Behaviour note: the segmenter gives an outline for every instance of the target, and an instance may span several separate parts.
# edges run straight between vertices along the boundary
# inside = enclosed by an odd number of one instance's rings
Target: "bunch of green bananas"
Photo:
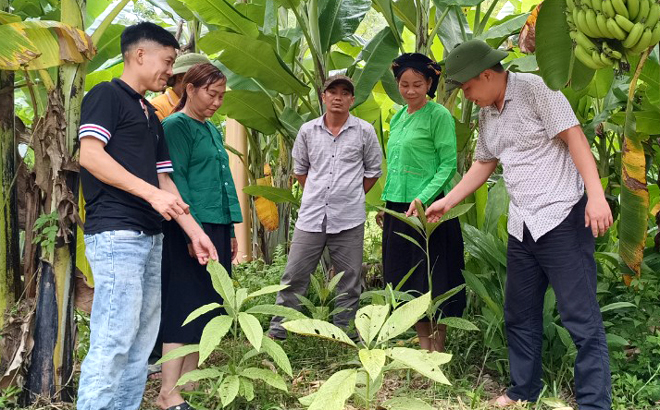
[[[616,64],[627,55],[637,55],[660,41],[660,0],[566,0],[567,8],[567,21],[571,30],[570,35],[575,44],[575,56],[586,66],[593,69],[604,68]]]

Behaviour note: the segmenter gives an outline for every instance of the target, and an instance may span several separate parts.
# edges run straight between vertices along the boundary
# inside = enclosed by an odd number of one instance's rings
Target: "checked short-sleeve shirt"
[[[308,232],[323,232],[323,220],[326,219],[326,233],[335,234],[358,226],[366,221],[365,204],[364,178],[377,178],[381,176],[382,153],[376,133],[372,125],[356,117],[350,115],[336,138],[324,124],[324,116],[305,123],[300,129],[293,148],[294,170],[295,175],[307,175],[297,222],[296,228]]]
[[[570,104],[561,92],[550,90],[539,76],[523,73],[509,73],[502,112],[494,106],[482,108],[479,114],[480,131],[475,152],[475,161],[498,161],[502,164],[505,183],[510,197],[508,232],[522,242],[525,225],[535,241],[561,223],[584,194],[584,183],[572,159],[567,145],[557,135],[563,131],[579,124]]]

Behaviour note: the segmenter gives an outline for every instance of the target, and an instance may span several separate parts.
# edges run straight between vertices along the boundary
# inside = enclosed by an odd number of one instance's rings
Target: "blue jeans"
[[[161,270],[162,234],[150,235],[135,231],[123,230],[85,235],[86,255],[94,275],[95,289],[90,324],[90,349],[82,364],[79,384],[77,410],[136,409],[140,407],[147,377],[147,360],[156,340],[160,319],[161,297]]]

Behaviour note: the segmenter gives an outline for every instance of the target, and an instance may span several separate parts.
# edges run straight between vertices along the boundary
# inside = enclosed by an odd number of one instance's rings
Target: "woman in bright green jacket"
[[[456,139],[454,119],[446,108],[428,98],[435,95],[441,68],[427,56],[417,53],[406,53],[394,60],[392,67],[401,95],[407,103],[391,120],[389,141],[387,147],[387,179],[382,198],[386,203],[387,208],[395,211],[412,213],[417,202],[427,205],[440,198],[451,189],[451,182],[456,170]],[[383,266],[385,282],[396,286],[413,267],[418,265],[414,272],[404,283],[400,290],[423,295],[431,289],[434,298],[464,283],[462,272],[464,266],[463,243],[460,225],[457,219],[443,223],[433,234],[429,243],[432,271],[430,284],[427,272],[426,256],[416,245],[403,237],[399,233],[415,238],[423,247],[424,239],[405,223],[385,214],[383,224]],[[417,323],[416,327],[421,347],[431,351],[444,351],[446,326],[436,324],[436,320],[442,317],[461,316],[465,307],[465,292],[461,291],[440,306],[433,321],[426,318]]]

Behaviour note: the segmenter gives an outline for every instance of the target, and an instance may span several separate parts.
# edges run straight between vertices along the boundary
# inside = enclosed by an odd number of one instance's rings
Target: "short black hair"
[[[499,62],[494,65],[495,66],[490,67],[491,70],[496,72],[497,73],[503,73],[505,70],[501,62]]]
[[[168,87],[174,87],[178,81],[182,81],[185,74],[186,73],[178,73],[180,74],[175,74],[169,77],[167,84]]]
[[[172,34],[163,28],[151,22],[141,22],[134,25],[126,27],[122,33],[121,38],[121,52],[124,57],[131,47],[145,40],[154,42],[166,47],[170,46],[176,49],[180,48],[179,43]]]

